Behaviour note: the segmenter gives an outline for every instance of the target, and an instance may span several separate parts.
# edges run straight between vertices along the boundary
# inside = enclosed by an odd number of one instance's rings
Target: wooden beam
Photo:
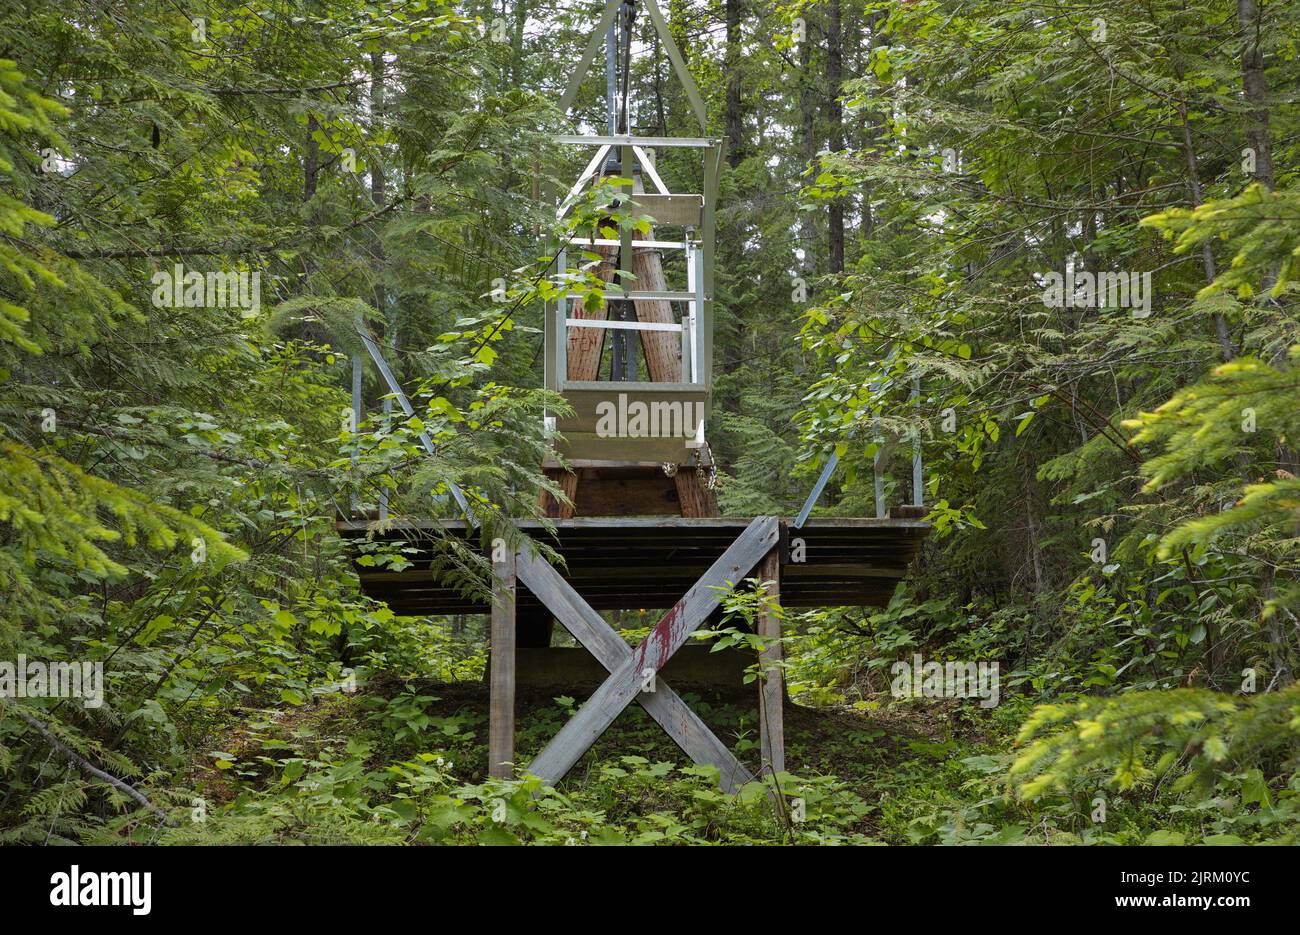
[[[597,379],[602,354],[604,335],[604,330],[585,328],[568,329],[566,352],[567,365],[565,380],[592,381]],[[591,248],[591,252],[603,257],[596,271],[601,280],[608,285],[612,280],[616,269],[613,260],[618,248],[600,246]],[[587,312],[580,303],[572,309],[572,317],[587,319],[606,319],[608,315],[608,303],[603,300],[598,310]]]
[[[690,467],[682,466],[674,477],[682,517],[718,517],[720,513],[716,492],[708,483],[708,476],[713,467],[711,451],[707,443],[697,450],[697,465]]]
[[[493,603],[491,617],[490,650],[489,777],[505,779],[513,778],[514,744],[516,644],[515,607],[516,572],[514,556],[510,555],[500,562],[493,562]]]
[[[520,552],[516,559],[519,578],[560,622],[608,671],[612,672],[632,655],[632,649],[613,629],[562,577],[551,565],[532,554]],[[754,778],[728,749],[664,681],[656,680],[655,691],[638,693],[636,700],[695,763],[713,765],[719,769],[721,787],[729,794]]]
[[[589,530],[622,530],[631,528],[677,530],[706,530],[719,533],[741,532],[752,522],[752,518],[740,517],[688,518],[675,516],[630,518],[585,516],[554,524],[558,529]],[[887,538],[882,541],[891,541],[895,536],[902,535],[920,540],[925,538],[933,528],[931,523],[921,520],[863,517],[818,517],[809,520],[800,532],[807,535],[834,534],[851,536],[855,541],[863,535],[875,532]],[[404,518],[392,520],[382,528],[373,520],[339,520],[334,526],[340,533],[361,535],[379,533],[388,538],[412,532],[425,531],[437,534],[466,534],[467,524],[464,519],[435,519]],[[514,520],[514,526],[527,534],[544,533],[546,524],[539,520]]]
[[[765,557],[760,566],[760,579],[768,583],[768,593],[778,608],[778,612],[761,612],[756,622],[758,635],[773,641],[759,653],[760,678],[759,683],[759,721],[761,764],[760,775],[771,775],[785,771],[783,719],[783,675],[780,666],[782,659],[782,647],[779,641],[782,634],[781,616],[779,612],[781,567],[779,550],[775,549]]]
[[[768,516],[755,518],[725,552],[658,623],[646,639],[618,667],[531,763],[527,771],[551,785],[561,779],[637,695],[644,680],[657,672],[721,602],[721,589],[742,580],[762,557],[777,545],[779,534],[777,518]]]

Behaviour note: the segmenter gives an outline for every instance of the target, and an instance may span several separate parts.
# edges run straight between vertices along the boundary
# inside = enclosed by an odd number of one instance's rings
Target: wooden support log
[[[779,641],[782,634],[781,616],[779,612],[781,567],[779,550],[773,549],[762,562],[759,573],[761,580],[768,583],[768,595],[778,607],[778,612],[760,612],[756,623],[758,635],[773,641],[759,655],[760,676],[759,683],[759,713],[761,768],[760,774],[773,775],[785,771],[783,720],[783,698],[782,647]]]
[[[707,485],[707,472],[694,468],[679,468],[673,479],[677,494],[680,512],[683,517],[707,517],[719,515],[719,509],[715,492]]]
[[[613,629],[548,563],[533,555],[521,551],[517,557],[518,577],[574,637],[611,673],[632,656],[633,651]],[[654,691],[640,692],[635,698],[694,762],[716,766],[720,774],[720,783],[725,792],[733,792],[753,778],[721,741],[662,679],[656,679]]]
[[[567,380],[590,381],[598,379],[605,330],[601,328],[570,328],[567,342]],[[590,246],[582,249],[598,254],[603,258],[597,269],[598,276],[607,284],[613,280],[616,267],[613,261],[618,248],[606,246]],[[570,317],[605,320],[608,316],[608,303],[603,301],[597,310],[589,312],[579,305],[571,310]]]
[[[709,477],[714,469],[711,451],[706,442],[697,452],[697,466],[681,468],[673,475],[682,517],[718,517],[720,513],[716,492],[709,484]]]
[[[560,468],[544,468],[544,474],[561,488],[569,502],[562,503],[548,492],[543,490],[539,494],[539,505],[544,515],[549,518],[571,519],[575,511],[574,506],[578,484],[578,475]]]
[[[721,591],[727,584],[740,582],[761,558],[776,546],[779,532],[776,517],[756,517],[725,552],[658,623],[647,638],[617,668],[532,762],[527,771],[552,785],[567,773],[621,712],[640,692],[645,680],[653,678],[667,661],[721,602]]]
[[[516,571],[514,555],[509,555],[502,562],[493,562],[493,602],[491,616],[490,652],[489,768],[489,777],[507,779],[513,777],[514,745],[516,646],[515,608]]]
[[[645,331],[640,334],[650,382],[673,383],[684,380],[680,333]],[[653,248],[633,248],[633,271],[636,277],[635,290],[640,291],[667,292],[661,252]],[[634,303],[637,321],[652,323],[672,323],[676,321],[670,301],[637,299]],[[634,198],[642,201],[653,196],[644,195],[640,176],[634,178]],[[654,239],[653,228],[647,237]]]
[[[657,331],[640,331],[641,341],[650,381],[658,383],[676,383],[682,380],[681,334],[677,332]],[[636,277],[635,289],[639,291],[667,292],[662,263],[662,258],[658,250],[649,248],[633,248],[633,271]],[[653,323],[675,323],[671,302],[642,299],[634,301],[637,321]]]

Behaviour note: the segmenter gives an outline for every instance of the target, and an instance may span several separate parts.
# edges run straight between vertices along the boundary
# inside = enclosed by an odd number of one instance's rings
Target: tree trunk
[[[1192,205],[1193,209],[1202,203],[1202,190],[1199,178],[1198,160],[1191,131],[1186,99],[1180,99],[1178,106]],[[1213,319],[1222,356],[1225,361],[1229,361],[1235,357],[1235,351],[1227,332],[1226,322],[1221,313],[1214,312]],[[1202,257],[1204,270],[1208,282],[1212,282],[1217,276],[1217,269],[1211,247],[1207,240],[1202,247]],[[1175,56],[1175,76],[1181,84],[1183,78],[1183,71]]]
[[[320,127],[315,115],[311,114],[308,118],[306,130],[306,140],[304,160],[304,181],[303,198],[304,202],[310,201],[316,194],[318,182],[319,164],[319,145],[314,136],[315,131]]]
[[[1252,177],[1271,190],[1275,187],[1269,127],[1268,91],[1262,54],[1259,42],[1262,18],[1257,0],[1238,0],[1238,17],[1243,46],[1242,62],[1244,95],[1250,106],[1247,117],[1246,137],[1255,154],[1255,170]]]
[[[827,11],[827,44],[826,61],[827,93],[826,108],[829,124],[829,149],[834,153],[844,148],[842,117],[842,105],[840,99],[843,81],[841,0],[829,0]],[[828,210],[828,261],[830,272],[834,274],[843,273],[845,266],[844,202],[838,198],[831,201]]]
[[[743,0],[725,0],[725,17],[726,31],[725,40],[726,84],[724,118],[726,137],[728,141],[727,160],[731,168],[736,168],[744,158],[746,141],[743,132],[740,71],[741,49],[741,16]]]

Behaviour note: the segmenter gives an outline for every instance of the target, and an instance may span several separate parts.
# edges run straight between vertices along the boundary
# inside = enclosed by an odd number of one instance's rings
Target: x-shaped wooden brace
[[[729,750],[665,682],[655,678],[653,691],[640,690],[649,672],[657,673],[720,603],[726,582],[737,583],[778,544],[779,529],[776,517],[757,517],[672,609],[664,615],[646,639],[634,650],[622,638],[548,563],[523,550],[515,556],[517,576],[611,675],[531,763],[527,771],[552,785],[564,776],[626,707],[635,699],[696,763],[716,765],[723,789],[729,792],[754,779]]]

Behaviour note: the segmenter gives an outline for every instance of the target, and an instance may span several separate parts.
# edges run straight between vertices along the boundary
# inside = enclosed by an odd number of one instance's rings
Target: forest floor
[[[544,820],[513,809],[490,814],[489,804],[511,798],[503,784],[486,780],[488,692],[483,682],[447,682],[376,680],[352,694],[321,695],[305,705],[249,710],[244,721],[218,738],[212,764],[196,770],[190,780],[208,802],[234,812],[263,809],[277,796],[294,795],[314,807],[274,810],[279,819],[270,830],[256,823],[229,828],[232,840],[369,840],[350,820],[338,823],[340,807],[353,817],[391,818],[392,833],[379,839],[391,843],[473,839],[493,842],[590,840],[599,843],[778,843],[792,841],[884,843],[1077,843],[1065,825],[1086,823],[1086,811],[1075,805],[1071,822],[1027,811],[1004,787],[1010,738],[997,735],[972,706],[924,704],[809,707],[787,702],[785,714],[789,801],[802,800],[803,822],[781,815],[757,783],[737,798],[722,796],[707,769],[696,768],[659,727],[635,704],[625,711],[563,780]],[[749,768],[758,766],[757,691],[752,685],[743,693],[684,689],[679,693]],[[526,764],[560,728],[583,699],[550,692],[521,691],[517,704],[517,758]]]

